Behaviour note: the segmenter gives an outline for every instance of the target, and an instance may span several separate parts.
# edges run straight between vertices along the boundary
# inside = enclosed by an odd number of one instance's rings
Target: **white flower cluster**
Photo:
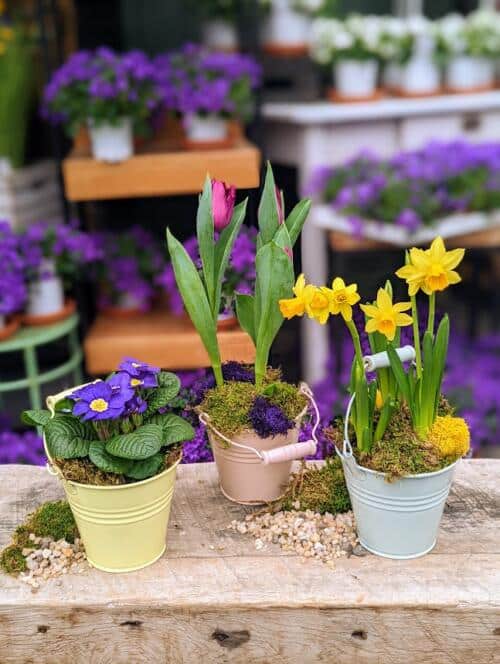
[[[444,56],[463,55],[490,57],[498,57],[500,53],[500,13],[484,9],[473,12],[466,17],[455,13],[446,16],[437,22],[436,28],[438,44],[438,48]]]
[[[322,64],[327,64],[340,57],[358,59],[376,58],[381,57],[380,45],[384,21],[383,17],[372,15],[364,15],[352,14],[344,21],[328,18],[318,18],[313,22],[310,46],[310,52],[313,59]]]
[[[288,4],[289,7],[301,13],[307,14],[312,16],[318,14],[321,10],[325,8],[327,0],[277,0],[282,4]],[[273,4],[273,0],[260,0],[260,5],[264,7],[267,11]]]

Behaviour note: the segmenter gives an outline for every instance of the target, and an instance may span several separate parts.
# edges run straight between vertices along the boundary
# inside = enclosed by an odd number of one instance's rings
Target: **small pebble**
[[[32,592],[36,592],[42,583],[52,578],[66,574],[70,571],[81,573],[89,568],[82,541],[77,538],[72,545],[63,539],[56,541],[49,537],[43,538],[38,537],[31,533],[28,538],[37,548],[26,548],[21,551],[26,558],[27,572],[21,573],[19,577],[21,581],[25,583],[31,587]]]

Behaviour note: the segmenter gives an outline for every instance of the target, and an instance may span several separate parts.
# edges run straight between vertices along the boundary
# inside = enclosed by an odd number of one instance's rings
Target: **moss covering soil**
[[[296,386],[281,380],[281,371],[274,369],[268,369],[261,388],[257,388],[253,383],[247,382],[228,381],[221,386],[208,390],[203,401],[197,410],[208,414],[214,427],[226,435],[230,436],[253,428],[249,416],[256,397],[265,396],[271,405],[278,406],[289,420],[293,420],[297,418],[307,405],[307,399],[301,394]]]
[[[28,538],[31,533],[39,537],[52,537],[55,541],[63,539],[72,544],[79,533],[71,510],[67,501],[50,501],[43,504],[26,518],[25,522],[16,528],[12,538],[12,543],[3,550],[0,556],[0,566],[4,572],[16,575],[26,570],[26,559],[22,552],[24,548],[34,548],[33,542]]]

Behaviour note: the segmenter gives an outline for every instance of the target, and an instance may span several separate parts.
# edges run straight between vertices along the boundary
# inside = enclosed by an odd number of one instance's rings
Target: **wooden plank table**
[[[36,593],[16,579],[0,575],[0,661],[4,664],[18,664],[22,662],[82,664],[108,662],[115,664],[226,662],[241,664],[328,662],[334,664],[491,664],[500,661],[500,560],[499,543],[500,487],[500,460],[472,460],[461,463],[445,511],[436,549],[428,556],[410,561],[394,561],[369,555],[339,560],[334,571],[319,562],[303,562],[293,553],[282,553],[276,545],[257,551],[252,538],[225,530],[230,521],[245,515],[245,509],[224,499],[219,492],[214,464],[180,466],[168,536],[168,551],[158,563],[141,571],[117,576],[95,570],[51,580]],[[0,545],[5,545],[14,527],[41,502],[62,496],[61,486],[40,467],[4,466],[0,470]]]
[[[97,316],[84,341],[84,348],[87,372],[95,375],[112,372],[125,356],[139,357],[144,361],[168,369],[189,369],[210,366],[210,361],[197,332],[187,317],[176,317],[164,309],[155,309],[149,312],[125,319],[115,319],[101,314]],[[249,336],[240,327],[233,329],[217,332],[223,361],[233,360],[248,363],[254,362],[255,348]]]

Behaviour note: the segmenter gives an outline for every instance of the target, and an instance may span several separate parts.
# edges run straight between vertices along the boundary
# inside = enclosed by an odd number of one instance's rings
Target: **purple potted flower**
[[[159,56],[155,62],[157,69],[157,80],[162,91],[164,106],[179,116],[182,120],[187,139],[187,146],[208,147],[225,142],[229,139],[228,119],[249,119],[253,111],[253,92],[260,82],[261,72],[259,65],[252,57],[235,53],[211,53],[196,45],[187,44],[179,51]]]
[[[128,231],[118,233],[108,232],[96,233],[93,237],[101,252],[101,259],[96,262],[93,268],[94,278],[99,284],[98,307],[108,315],[121,318],[131,316],[149,310],[158,291],[157,278],[162,272],[165,262],[159,246],[152,234],[141,227],[135,226]]]
[[[65,293],[81,273],[81,268],[99,258],[100,250],[90,235],[77,229],[75,224],[65,225],[39,221],[30,226],[19,236],[19,243],[26,279],[28,283],[28,294],[25,317],[26,322],[33,325],[44,324],[70,315],[75,307],[74,301],[65,299]]]
[[[5,339],[15,332],[20,321],[14,316],[23,309],[26,300],[27,294],[24,272],[24,263],[20,252],[19,239],[13,232],[8,223],[0,220],[0,262],[2,269],[0,273],[0,340]]]
[[[106,47],[101,47],[94,51],[80,51],[73,54],[53,75],[44,91],[43,114],[53,123],[62,124],[70,135],[75,135],[85,124],[89,128],[93,155],[96,159],[108,162],[119,162],[129,158],[133,153],[133,134],[143,135],[148,132],[150,119],[161,107],[161,94],[156,82],[154,65],[143,52],[136,50],[121,55]]]
[[[195,432],[189,422],[171,411],[180,388],[178,376],[132,358],[126,358],[116,371],[105,379],[70,389],[47,399],[48,410],[24,411],[23,422],[42,428],[45,451],[54,473],[61,478],[90,562],[97,568],[110,572],[122,572],[142,568],[154,562],[163,554],[177,467],[182,457],[181,443],[194,438]]]

